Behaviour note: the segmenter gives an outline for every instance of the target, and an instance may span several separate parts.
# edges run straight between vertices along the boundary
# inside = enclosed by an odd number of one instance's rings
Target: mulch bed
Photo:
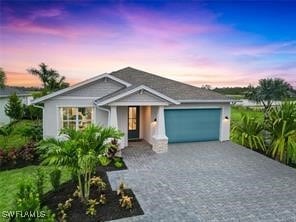
[[[17,169],[25,167],[32,165],[39,165],[41,161],[37,159],[33,161],[27,161],[20,159],[21,160],[17,160],[15,163],[11,161],[10,162],[6,162],[0,165],[0,171],[8,170]]]
[[[112,191],[111,186],[106,173],[107,169],[103,171],[97,170],[96,175],[101,177],[106,184],[106,190],[102,191],[101,193],[106,195],[107,201],[106,205],[97,205],[96,208],[97,211],[95,216],[92,217],[86,214],[87,206],[81,202],[78,198],[73,198],[72,195],[76,188],[77,184],[72,181],[67,182],[61,185],[59,191],[51,191],[47,193],[43,199],[42,205],[46,205],[57,215],[57,207],[58,203],[64,203],[67,199],[71,198],[73,199],[71,208],[67,212],[67,221],[76,222],[106,221],[129,217],[140,215],[143,215],[144,213],[135,196],[131,189],[125,189],[125,193],[133,197],[133,209],[124,209],[119,206],[119,202],[120,196],[118,196],[116,191]],[[98,198],[99,195],[97,190],[95,188],[91,188],[90,195],[90,199]]]
[[[123,166],[119,168],[114,166],[114,160],[112,160],[110,164],[107,166],[99,166],[97,167],[97,171],[104,171],[102,172],[109,171],[115,171],[128,169],[127,166],[126,166],[124,161],[122,161],[123,165]]]

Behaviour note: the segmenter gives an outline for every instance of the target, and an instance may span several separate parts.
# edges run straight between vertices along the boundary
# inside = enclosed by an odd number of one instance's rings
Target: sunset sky
[[[246,86],[250,83],[256,84],[259,78],[274,77],[281,77],[296,87],[296,1],[263,1],[259,2],[251,1],[239,2],[221,1],[137,1],[12,1],[0,0],[0,65],[7,74],[7,81],[8,85],[31,86],[40,86],[40,81],[26,72],[28,68],[35,67],[42,62],[57,70],[66,77],[69,82],[74,83],[106,72],[110,72],[129,66],[195,85],[209,84],[213,87],[220,86]]]

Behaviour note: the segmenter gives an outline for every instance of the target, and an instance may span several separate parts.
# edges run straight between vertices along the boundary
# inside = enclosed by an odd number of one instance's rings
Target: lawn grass
[[[249,116],[254,118],[261,122],[263,122],[264,118],[264,114],[262,110],[258,109],[245,107],[239,106],[232,106],[231,109],[231,121],[232,123],[236,123],[239,122],[243,114],[249,115]]]
[[[17,169],[5,171],[0,172],[0,195],[1,199],[0,204],[0,215],[2,211],[7,210],[13,210],[14,208],[14,203],[16,194],[18,191],[18,184],[24,179],[31,177],[33,178],[34,173],[37,168],[42,168],[45,172],[46,178],[45,183],[45,187],[44,192],[47,192],[52,189],[49,178],[49,174],[53,169],[53,167],[43,166],[30,166],[19,169]],[[71,174],[69,170],[63,169],[62,172],[61,178],[61,182],[63,182],[67,181],[71,178]],[[1,217],[0,216],[0,221],[1,221]]]
[[[13,131],[12,129],[11,135],[8,136],[7,141],[6,150],[8,150],[12,148],[16,148],[17,149],[23,146],[29,142],[28,138],[25,137],[21,135],[21,132],[25,127],[33,125],[40,124],[40,121],[24,120],[17,122],[12,125]],[[2,136],[0,136],[0,148],[3,148],[4,146],[4,137]]]

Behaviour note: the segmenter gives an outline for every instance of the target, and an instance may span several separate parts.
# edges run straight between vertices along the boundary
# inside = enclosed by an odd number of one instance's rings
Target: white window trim
[[[56,113],[58,114],[57,117],[57,121],[56,119],[57,123],[57,134],[59,134],[61,129],[62,129],[62,124],[61,109],[64,108],[72,108],[70,107],[77,108],[92,108],[92,118],[91,123],[94,124],[95,124],[96,116],[96,111],[95,106],[91,105],[70,105],[66,104],[68,105],[62,105],[56,106]],[[77,123],[77,119],[76,118],[76,121]],[[76,117],[77,118],[77,114]]]

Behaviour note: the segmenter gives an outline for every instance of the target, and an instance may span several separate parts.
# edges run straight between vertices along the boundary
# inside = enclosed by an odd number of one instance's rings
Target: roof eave
[[[199,99],[195,100],[178,100],[182,103],[229,103],[234,101],[235,100],[227,99],[207,99],[205,100],[201,99],[197,100]]]
[[[21,97],[26,96],[32,96],[32,94],[16,94],[16,95]],[[7,98],[11,96],[11,94],[9,95],[0,95],[0,98]]]

